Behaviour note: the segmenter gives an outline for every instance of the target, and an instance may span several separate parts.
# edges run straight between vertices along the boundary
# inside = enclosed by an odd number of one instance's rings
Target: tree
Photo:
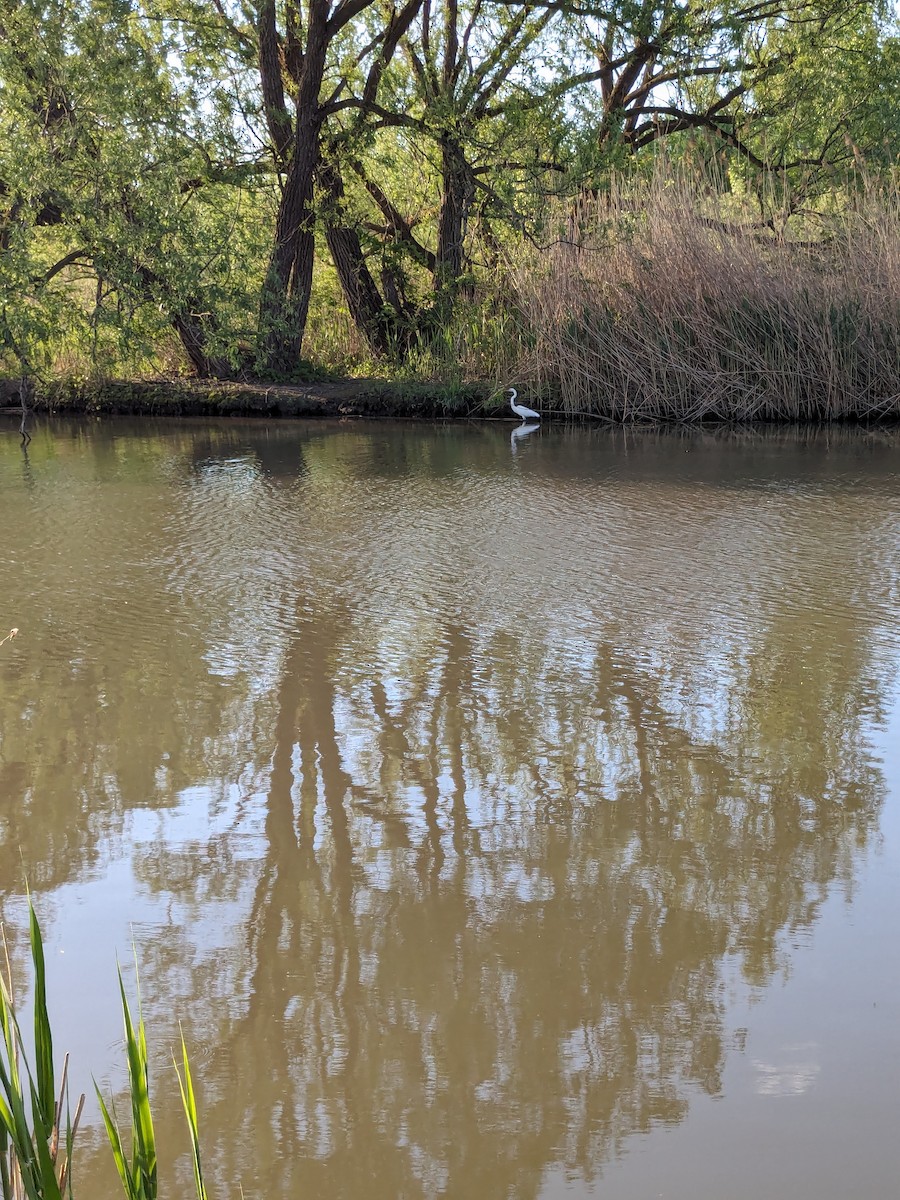
[[[422,335],[449,330],[462,300],[501,258],[504,245],[541,218],[548,192],[574,198],[598,190],[614,167],[643,162],[651,146],[696,144],[761,179],[789,212],[848,167],[891,163],[897,142],[895,87],[899,46],[872,0],[736,0],[688,5],[662,0],[606,5],[600,0],[311,0],[76,0],[0,0],[0,352],[19,369],[43,369],[66,343],[80,356],[139,370],[175,340],[197,374],[224,376],[251,370],[282,378],[298,370],[311,298],[318,239],[323,233],[350,313],[376,354],[402,353]]]
[[[456,0],[424,0],[402,39],[377,95],[357,85],[345,102],[351,119],[332,140],[334,160],[362,186],[355,198],[357,224],[367,230],[380,259],[385,303],[414,330],[451,320],[457,295],[471,292],[471,219],[477,212],[485,245],[495,254],[498,245],[489,220],[518,217],[511,198],[517,184],[558,167],[547,147],[555,143],[562,122],[549,120],[540,103],[552,74],[552,43],[543,37],[554,16],[531,5],[511,7],[481,0],[465,5]],[[432,297],[415,299],[408,286],[409,269],[427,272]],[[428,214],[423,220],[410,214],[417,201]],[[416,197],[416,178],[423,179],[424,193]]]
[[[176,332],[193,367],[203,374],[224,374],[230,368],[217,343],[217,320],[205,296],[229,216],[220,194],[218,208],[207,206],[208,189],[240,175],[239,150],[214,113],[206,115],[189,66],[173,67],[176,42],[131,0],[89,0],[77,6],[50,0],[0,1],[0,77],[3,89],[0,146],[0,228],[5,349],[34,370],[48,345],[70,335],[90,343],[93,356],[108,350],[110,338],[126,350],[138,331],[149,341],[160,339],[166,324]]]
[[[351,44],[363,35],[349,27],[364,10],[376,10],[376,0],[311,0],[307,6],[288,0],[284,7],[284,28],[279,30],[275,0],[263,0],[256,13],[260,79],[272,154],[283,181],[272,246],[260,306],[261,363],[265,372],[289,373],[299,358],[310,300],[315,246],[314,182],[321,162],[323,129],[327,118],[344,107],[341,95],[347,83],[328,56],[339,56],[342,38]],[[357,61],[369,60],[362,101],[377,89],[379,78],[393,55],[397,42],[419,7],[420,0],[409,0],[401,9],[378,7],[378,26],[372,38],[358,48]],[[328,91],[329,67],[335,81]]]
[[[766,137],[772,121],[784,115],[783,105],[791,90],[790,82],[811,67],[821,80],[858,55],[860,32],[873,29],[879,5],[871,0],[728,0],[724,3],[679,4],[673,0],[633,0],[613,7],[590,0],[545,0],[548,9],[564,12],[570,31],[581,45],[583,70],[570,75],[564,86],[580,89],[586,122],[596,146],[608,155],[620,147],[633,154],[664,138],[690,130],[704,130],[757,170],[785,172],[797,167],[822,166],[831,156],[846,114],[842,111],[829,129],[818,118],[828,109],[825,102],[811,123],[806,113],[806,134],[818,133],[819,140],[790,156],[788,140]]]

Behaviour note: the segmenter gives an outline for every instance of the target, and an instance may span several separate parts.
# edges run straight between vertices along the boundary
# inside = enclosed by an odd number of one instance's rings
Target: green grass
[[[136,1027],[133,1021],[119,968],[119,983],[125,1031],[125,1042],[131,1110],[131,1155],[126,1154],[114,1104],[107,1105],[95,1081],[95,1089],[116,1165],[126,1196],[131,1200],[156,1200],[158,1189],[157,1158],[155,1138],[149,1092],[149,1071],[145,1031],[138,987],[138,1021]]]
[[[55,1087],[52,1033],[46,1001],[46,977],[42,938],[34,909],[29,896],[29,939],[34,978],[33,1018],[35,1057],[34,1071],[28,1064],[15,1005],[9,958],[4,935],[5,974],[0,970],[0,1135],[0,1184],[4,1200],[57,1200],[72,1195],[71,1169],[72,1150],[85,1096],[79,1097],[74,1118],[70,1114],[68,1088],[68,1059],[66,1055],[58,1094]]]
[[[182,1033],[181,1041],[183,1077],[177,1063],[173,1060],[178,1078],[181,1101],[190,1132],[195,1189],[198,1200],[207,1200],[207,1193],[203,1177],[199,1135],[199,1124],[188,1054]]]
[[[3,934],[5,970],[0,969],[0,1196],[5,1200],[73,1200],[72,1152],[85,1098],[81,1095],[71,1116],[68,1086],[68,1054],[64,1061],[59,1089],[55,1087],[52,1029],[47,1005],[45,959],[39,923],[29,895],[29,938],[33,980],[34,1067],[29,1066],[17,1012],[7,944]],[[95,1081],[95,1089],[119,1177],[128,1200],[156,1200],[158,1193],[157,1151],[150,1098],[147,1042],[138,986],[137,1023],[133,1018],[119,969],[119,984],[124,1025],[131,1123],[129,1152],[111,1100],[108,1105]],[[198,1200],[208,1200],[201,1159],[198,1112],[186,1043],[181,1035],[181,1065],[173,1062],[190,1139],[195,1189]]]

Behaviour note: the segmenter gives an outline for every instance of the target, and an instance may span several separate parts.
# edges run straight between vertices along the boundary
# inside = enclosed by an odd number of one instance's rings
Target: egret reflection
[[[541,428],[536,422],[529,424],[522,424],[511,431],[510,442],[512,453],[515,454],[517,450],[517,446],[518,442]]]

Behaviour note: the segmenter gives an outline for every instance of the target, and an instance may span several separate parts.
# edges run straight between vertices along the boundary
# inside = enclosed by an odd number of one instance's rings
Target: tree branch
[[[413,234],[411,225],[393,204],[377,183],[369,178],[362,164],[357,160],[351,160],[348,165],[360,179],[368,193],[384,216],[390,231],[394,237],[408,247],[413,259],[432,273],[436,270],[436,255],[419,242]]]
[[[79,261],[83,256],[88,254],[87,248],[79,248],[79,249],[71,251],[40,276],[32,281],[36,283],[48,284],[54,277],[67,267]]]

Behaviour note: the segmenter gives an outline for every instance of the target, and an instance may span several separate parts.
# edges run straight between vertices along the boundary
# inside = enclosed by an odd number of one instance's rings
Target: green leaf
[[[199,1137],[199,1123],[187,1049],[182,1032],[181,1037],[183,1076],[179,1070],[177,1062],[174,1063],[178,1079],[182,1105],[188,1124],[191,1141],[195,1188],[197,1200],[207,1200],[207,1193],[203,1177]]]
[[[52,1035],[46,998],[46,983],[45,962],[41,932],[32,902],[29,895],[29,932],[34,973],[34,1025],[35,1065],[39,1114],[47,1135],[54,1125],[56,1107],[53,1060]]]
[[[94,1081],[95,1090],[116,1166],[124,1191],[129,1200],[140,1200],[140,1192],[136,1189],[130,1168],[123,1149],[122,1141],[117,1122],[107,1106],[97,1083]]]

